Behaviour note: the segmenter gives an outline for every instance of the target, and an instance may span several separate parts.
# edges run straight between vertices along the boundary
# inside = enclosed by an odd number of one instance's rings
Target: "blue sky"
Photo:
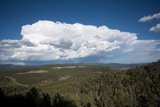
[[[28,24],[32,24],[41,20],[55,21],[63,22],[71,24],[78,23],[85,25],[91,25],[99,27],[104,25],[111,29],[117,29],[124,32],[135,33],[139,40],[156,40],[160,41],[160,32],[152,32],[148,30],[160,22],[160,20],[153,20],[143,23],[138,22],[140,18],[148,15],[152,15],[160,12],[160,0],[0,0],[0,39],[3,45],[4,42],[2,42],[4,39],[9,40],[20,40],[24,37],[21,35],[22,27]],[[147,60],[139,61],[138,62],[152,61],[160,58],[159,56],[152,55],[153,60]],[[135,61],[130,61],[135,58],[126,61],[126,58],[118,61],[118,62],[137,62]],[[96,58],[89,56],[89,58],[94,59],[101,57],[102,61],[104,57],[102,53],[101,55],[96,56]],[[156,54],[160,55],[159,48],[160,44],[157,44],[158,50]],[[111,58],[109,62],[117,62]],[[81,60],[88,60],[88,57]],[[109,56],[105,56],[105,58],[107,57]],[[78,59],[73,59],[76,60]],[[108,61],[103,61],[106,62]]]
[[[26,24],[31,24],[39,20],[47,20],[64,22],[69,23],[76,23],[76,22],[84,24],[89,24],[98,26],[105,25],[111,28],[119,29],[119,30],[137,33],[140,34],[137,36],[141,39],[160,39],[159,33],[157,33],[149,32],[148,29],[156,23],[160,21],[154,21],[147,23],[138,23],[138,20],[143,16],[152,14],[157,13],[160,11],[159,4],[160,6],[160,1],[158,0],[13,0],[0,0],[0,12],[1,16],[0,25],[0,39],[8,39],[6,38],[15,39],[20,39],[21,37],[20,33],[21,29],[22,26]]]

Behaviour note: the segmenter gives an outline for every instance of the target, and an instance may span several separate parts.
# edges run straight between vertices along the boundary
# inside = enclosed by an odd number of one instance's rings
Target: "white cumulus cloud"
[[[30,25],[23,26],[21,31],[22,39],[20,40],[0,40],[0,63],[6,62],[10,62],[37,61],[60,61],[58,60],[65,61],[93,61],[97,62],[101,61],[106,62],[139,62],[152,61],[156,60],[160,58],[160,50],[157,46],[160,42],[155,40],[138,40],[136,33],[124,32],[114,29],[107,28],[109,27],[103,26],[98,27],[91,25],[84,25],[79,23],[71,24],[42,20],[44,21],[39,21]]]
[[[150,21],[154,19],[160,19],[160,13],[155,14],[146,16],[145,16],[139,19],[139,22],[145,22]]]
[[[159,32],[160,30],[160,23],[158,24],[157,25],[150,28],[150,31],[155,32]]]

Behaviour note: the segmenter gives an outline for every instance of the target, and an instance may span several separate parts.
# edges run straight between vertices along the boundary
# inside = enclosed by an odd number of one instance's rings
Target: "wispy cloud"
[[[103,59],[103,62],[108,62],[108,61],[112,62],[117,61],[122,62],[127,60],[129,62],[137,62],[152,61],[156,60],[160,58],[160,50],[157,46],[160,42],[156,40],[138,40],[136,33],[124,32],[114,29],[107,28],[109,27],[103,26],[98,27],[91,25],[84,25],[79,23],[71,24],[49,21],[39,21],[31,25],[27,25],[23,26],[21,31],[22,39],[20,40],[0,40],[0,63],[8,62],[13,61],[11,62],[36,61],[56,61],[60,60],[62,61],[79,60],[84,61],[89,60],[97,62]]]
[[[157,25],[150,28],[150,31],[155,32],[160,32],[160,23],[158,24]]]
[[[145,16],[139,19],[139,22],[145,22],[150,21],[154,19],[160,19],[160,11],[159,13],[151,15]]]

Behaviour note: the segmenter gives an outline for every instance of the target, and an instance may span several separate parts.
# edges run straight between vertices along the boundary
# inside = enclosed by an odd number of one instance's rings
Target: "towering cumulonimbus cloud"
[[[23,26],[21,31],[22,39],[20,40],[0,40],[0,63],[6,62],[10,62],[15,61],[15,62],[24,61],[59,61],[57,60],[66,61],[73,60],[77,59],[82,61],[89,60],[97,62],[127,62],[125,61],[132,62],[139,62],[152,61],[157,60],[160,56],[160,50],[157,46],[160,42],[156,40],[138,40],[137,34],[128,32],[123,32],[119,30],[113,29],[107,28],[109,27],[103,26],[98,27],[91,25],[84,25],[79,23],[71,24],[42,20],[35,23],[28,25]]]

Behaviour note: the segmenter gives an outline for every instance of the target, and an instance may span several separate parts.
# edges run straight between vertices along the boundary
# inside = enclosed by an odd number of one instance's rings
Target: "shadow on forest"
[[[75,102],[68,100],[67,100],[62,96],[59,94],[56,95],[53,99],[53,103],[51,103],[51,99],[49,95],[44,93],[43,92],[40,96],[40,94],[36,88],[32,88],[24,95],[18,95],[20,94],[16,95],[8,96],[5,95],[3,90],[1,88],[0,91],[0,107],[76,107]]]

